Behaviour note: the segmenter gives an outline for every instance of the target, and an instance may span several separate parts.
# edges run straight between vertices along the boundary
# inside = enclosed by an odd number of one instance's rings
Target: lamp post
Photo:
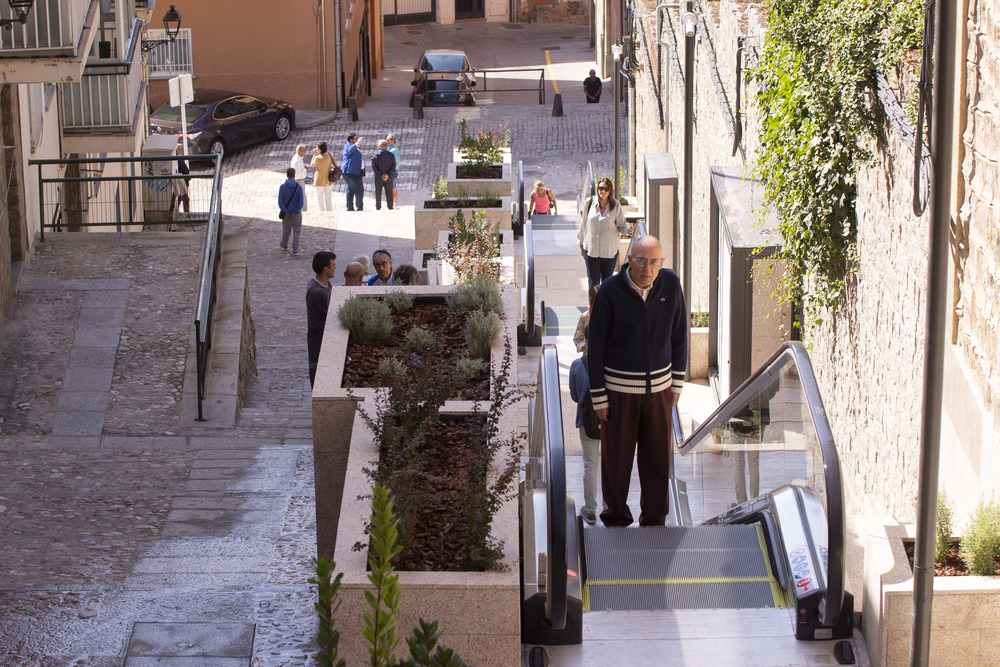
[[[163,18],[164,29],[167,35],[167,39],[149,40],[144,40],[142,44],[143,53],[147,53],[164,44],[174,41],[179,33],[182,16],[176,10],[174,5],[170,5],[170,7]]]
[[[0,19],[0,25],[7,30],[11,30],[14,23],[26,24],[25,23],[35,0],[7,0],[14,16],[10,19]]]
[[[684,108],[685,112],[684,135],[684,204],[683,227],[682,292],[687,299],[691,299],[693,207],[693,167],[694,81],[694,56],[697,27],[697,17],[693,12],[693,0],[687,0],[686,11],[682,18],[685,31],[685,39]]]
[[[620,61],[623,51],[621,43],[616,43],[611,46],[614,61],[613,82],[614,144],[614,168],[613,175],[611,180],[617,195],[620,199],[622,193],[618,192],[620,161]]]

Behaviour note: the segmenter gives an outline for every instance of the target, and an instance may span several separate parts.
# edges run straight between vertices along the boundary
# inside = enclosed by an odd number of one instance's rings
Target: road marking
[[[550,53],[548,49],[546,49],[545,54],[547,65],[552,83],[554,93],[559,94],[558,86],[552,65],[550,57]]]

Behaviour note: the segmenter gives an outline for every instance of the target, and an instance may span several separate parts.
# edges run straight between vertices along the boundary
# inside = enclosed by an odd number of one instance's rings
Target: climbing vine
[[[878,110],[872,103],[876,71],[898,56],[911,36],[920,32],[906,21],[923,21],[919,11],[899,12],[889,0],[768,0],[769,32],[757,66],[749,75],[758,85],[756,104],[760,119],[760,150],[754,174],[762,181],[767,201],[776,209],[784,242],[782,257],[787,267],[780,289],[782,297],[800,305],[797,326],[821,325],[823,311],[837,304],[856,259],[857,222],[855,209],[857,168],[872,161],[871,142],[878,134]]]

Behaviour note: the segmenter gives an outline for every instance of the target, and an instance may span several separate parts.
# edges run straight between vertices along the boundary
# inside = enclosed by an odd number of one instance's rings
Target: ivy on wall
[[[769,31],[757,66],[749,75],[757,83],[756,110],[760,117],[760,149],[754,171],[763,184],[766,200],[776,209],[784,242],[783,257],[787,267],[780,289],[782,297],[800,305],[797,325],[805,328],[822,324],[822,311],[837,304],[856,258],[857,219],[855,207],[857,169],[872,160],[870,145],[878,130],[879,110],[872,104],[876,71],[897,60],[919,35],[923,22],[920,0],[906,0],[902,3],[880,0],[767,0]]]

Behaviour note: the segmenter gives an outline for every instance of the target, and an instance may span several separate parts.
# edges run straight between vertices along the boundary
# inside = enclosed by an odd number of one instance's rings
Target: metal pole
[[[954,114],[956,58],[956,21],[954,5],[948,0],[937,0],[936,45],[937,61],[934,68],[934,90],[939,98],[933,106],[933,123],[931,152],[933,165],[928,268],[925,357],[918,489],[917,524],[913,570],[914,584],[909,663],[911,667],[924,667],[929,664],[934,567],[934,550],[942,401],[943,360],[946,341],[945,321],[948,314],[948,264],[950,245],[951,188],[954,148]]]
[[[693,207],[692,199],[693,185],[693,137],[694,77],[694,56],[696,32],[696,22],[687,18],[693,14],[693,0],[687,0],[686,5],[687,14],[683,21],[685,29],[685,72],[684,77],[685,91],[684,168],[683,260],[682,265],[682,289],[686,299],[691,300],[692,223]]]
[[[619,64],[622,51],[621,45],[617,43],[612,46],[612,50],[614,65],[612,74],[613,78],[613,104],[614,122],[613,126],[614,130],[613,144],[614,148],[614,169],[611,181],[616,196],[621,196],[622,193],[618,192],[620,161],[620,75]]]

